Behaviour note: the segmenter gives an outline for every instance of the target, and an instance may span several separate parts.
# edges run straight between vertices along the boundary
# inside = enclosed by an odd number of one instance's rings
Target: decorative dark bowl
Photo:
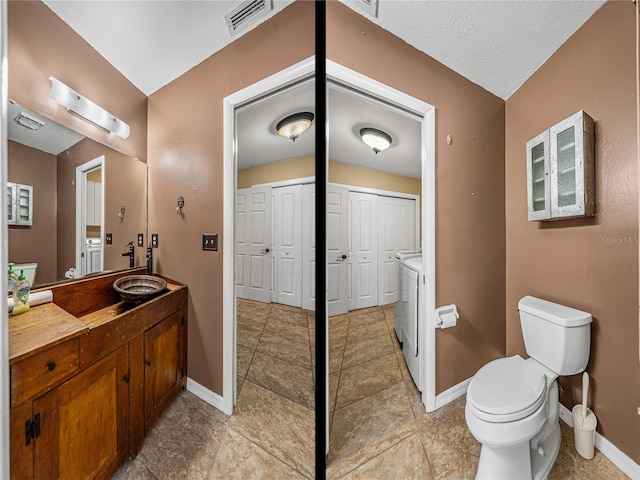
[[[136,305],[146,302],[166,289],[167,285],[165,281],[159,277],[144,275],[133,275],[120,278],[113,283],[113,287],[119,294],[123,302]]]

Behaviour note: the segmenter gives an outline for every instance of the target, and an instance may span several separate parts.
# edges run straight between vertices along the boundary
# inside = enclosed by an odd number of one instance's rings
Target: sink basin
[[[123,302],[136,305],[146,302],[166,289],[167,285],[165,281],[159,277],[144,275],[133,275],[120,278],[113,283],[113,287],[119,294]]]

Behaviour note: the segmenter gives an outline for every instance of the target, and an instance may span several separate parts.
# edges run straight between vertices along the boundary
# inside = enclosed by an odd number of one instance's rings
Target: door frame
[[[422,240],[423,248],[422,259],[424,271],[423,278],[422,314],[426,322],[426,326],[421,335],[422,343],[425,347],[422,400],[427,412],[434,411],[436,407],[435,396],[435,359],[435,296],[436,292],[435,239],[435,112],[434,106],[330,60],[326,60],[327,80],[349,87],[403,108],[421,117],[421,134],[422,138],[421,153],[422,193],[421,191]]]
[[[223,260],[223,384],[222,409],[225,414],[231,415],[236,401],[236,374],[237,370],[236,359],[237,340],[235,283],[234,274],[235,240],[234,226],[235,222],[235,193],[237,181],[236,174],[237,167],[235,155],[235,109],[242,105],[262,97],[274,91],[296,82],[310,78],[315,74],[315,56],[312,56],[234,93],[224,98],[223,103],[223,140],[224,144],[223,165],[223,234],[222,238]]]
[[[76,229],[75,236],[76,240],[75,257],[75,266],[76,274],[80,273],[80,278],[86,274],[84,266],[83,257],[85,252],[86,236],[86,218],[85,214],[86,204],[86,191],[87,173],[100,167],[101,171],[102,182],[101,201],[102,205],[101,218],[101,230],[100,235],[101,241],[101,245],[104,245],[105,218],[105,204],[104,200],[105,188],[105,169],[106,165],[105,156],[103,155],[76,167]],[[104,252],[103,250],[101,262],[101,271],[104,270]]]

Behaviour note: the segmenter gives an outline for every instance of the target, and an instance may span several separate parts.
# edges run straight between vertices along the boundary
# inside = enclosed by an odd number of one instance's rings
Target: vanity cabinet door
[[[10,474],[12,480],[22,480],[33,479],[33,439],[31,438],[32,406],[32,402],[29,401],[15,407],[12,407],[10,411]]]
[[[129,390],[128,349],[125,345],[32,403],[34,417],[39,415],[40,427],[39,436],[34,439],[34,479],[51,479],[55,478],[75,480],[111,477],[128,455]]]
[[[144,333],[145,380],[144,387],[145,434],[155,422],[162,412],[172,401],[180,389],[182,381],[183,349],[182,335],[184,324],[184,318],[180,309]]]

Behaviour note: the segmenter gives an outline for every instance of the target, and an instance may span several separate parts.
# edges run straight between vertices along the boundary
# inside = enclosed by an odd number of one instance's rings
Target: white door
[[[302,307],[302,185],[294,185],[285,187],[273,188],[272,192],[274,215],[274,239],[272,257],[275,261],[275,280],[274,293],[271,297],[272,301],[282,304],[298,307]]]
[[[235,272],[237,297],[270,303],[271,265],[270,261],[272,216],[271,209],[271,187],[253,187],[236,190],[236,252]]]
[[[378,304],[383,305],[396,302],[398,294],[398,266],[395,260],[395,252],[411,252],[417,250],[418,217],[416,215],[416,201],[411,199],[383,196],[378,196],[378,222],[379,239],[378,248],[379,252],[378,269],[379,274],[378,285]]]
[[[339,315],[347,312],[349,307],[348,296],[348,275],[347,264],[349,241],[349,213],[348,208],[349,192],[347,188],[335,185],[327,185],[327,222],[326,226],[327,234],[327,299],[329,316]]]
[[[349,310],[365,308],[378,305],[378,251],[377,246],[378,234],[377,195],[354,192],[349,192],[350,214],[350,224],[351,228],[349,261],[351,273],[350,283],[352,291],[349,304]]]
[[[316,203],[315,184],[306,184],[302,186],[302,308],[308,310],[315,310],[315,305],[316,293],[315,286],[316,264],[316,242],[315,244],[316,228],[315,213]]]

